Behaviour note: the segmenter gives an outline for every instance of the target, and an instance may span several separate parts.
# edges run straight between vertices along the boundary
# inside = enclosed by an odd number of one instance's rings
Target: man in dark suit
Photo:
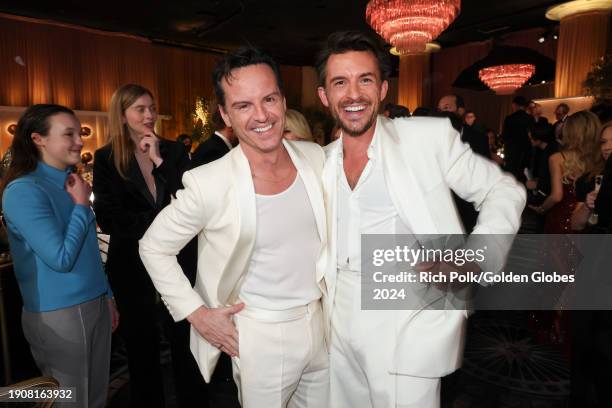
[[[487,133],[485,128],[476,123],[476,117],[475,112],[469,110],[465,112],[463,130],[461,134],[463,141],[468,143],[474,152],[490,160],[490,153]]]
[[[549,160],[550,156],[559,150],[559,146],[555,139],[553,126],[547,123],[535,123],[529,130],[529,137],[532,145],[540,152],[533,166],[533,172],[534,178],[526,181],[526,187],[529,191],[528,198],[528,204],[539,206],[551,192],[551,182],[549,164]],[[541,214],[537,214],[536,233],[543,233],[545,216]]]
[[[554,124],[554,131],[556,139],[558,143],[562,144],[562,134],[564,123],[568,115],[570,110],[569,106],[565,103],[560,103],[556,108],[554,113],[557,120]]]
[[[198,146],[198,147],[191,156],[192,167],[196,167],[216,160],[222,157],[231,150],[231,148],[237,144],[237,139],[233,134],[232,128],[226,126],[222,119],[218,109],[213,113],[212,120],[212,124],[215,129],[215,133]]]
[[[525,182],[526,178],[523,171],[529,166],[532,147],[528,135],[528,130],[535,122],[532,116],[525,112],[528,102],[523,96],[518,96],[513,99],[512,106],[513,112],[505,118],[503,127],[502,136],[505,146],[505,157],[506,163],[505,170],[513,174],[518,181]]]
[[[488,140],[486,133],[480,134],[473,126],[474,122],[470,125],[464,125],[463,120],[462,112],[465,112],[465,105],[462,97],[454,94],[450,94],[442,97],[438,103],[438,109],[440,112],[440,116],[448,117],[452,125],[461,135],[461,140],[469,145],[474,152],[490,159],[489,153]],[[465,229],[468,234],[472,231],[476,223],[478,217],[478,213],[474,207],[473,204],[462,199],[453,192],[453,198],[462,222]]]
[[[454,94],[450,94],[442,97],[438,103],[438,110],[442,113],[450,112],[452,115],[448,116],[453,126],[461,135],[462,141],[468,143],[474,152],[490,159],[487,133],[485,129],[475,124],[476,116],[473,111],[465,111],[465,105],[462,97]]]

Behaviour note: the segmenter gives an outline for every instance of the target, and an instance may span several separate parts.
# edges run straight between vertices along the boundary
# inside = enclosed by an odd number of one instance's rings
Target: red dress
[[[571,291],[561,295],[557,307],[561,310],[553,311],[541,311],[533,313],[531,317],[532,321],[536,327],[536,337],[545,342],[556,344],[560,347],[569,361],[571,353],[568,336],[570,323],[568,313],[562,313],[567,296],[571,297]],[[563,183],[563,199],[550,209],[546,215],[544,234],[570,234],[574,232],[571,228],[571,216],[577,204],[577,200],[574,182]],[[575,274],[577,262],[577,252],[575,246],[570,237],[562,235],[548,237],[545,249],[546,264],[553,267],[559,273],[563,275]]]
[[[544,234],[567,234],[572,233],[570,222],[571,216],[576,206],[577,202],[575,187],[573,182],[566,183],[563,184],[563,195],[562,200],[553,206],[546,215],[544,230]]]

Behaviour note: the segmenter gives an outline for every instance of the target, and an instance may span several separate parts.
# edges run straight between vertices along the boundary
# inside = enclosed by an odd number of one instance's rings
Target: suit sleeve
[[[109,158],[100,151],[97,151],[95,155],[93,174],[93,191],[95,199],[93,207],[96,214],[96,219],[100,227],[103,232],[112,236],[119,236],[125,238],[140,239],[155,217],[155,211],[131,211],[123,205],[122,200],[123,192],[116,188],[116,183],[125,183],[126,181],[118,177],[117,171]]]
[[[604,227],[611,228],[610,222],[612,221],[611,217],[612,201],[612,158],[609,157],[607,160],[601,187],[597,196],[595,203],[595,209],[597,214],[604,215],[603,219],[608,221],[609,224]]]
[[[204,303],[201,297],[192,287],[177,260],[178,253],[186,244],[204,228],[206,221],[205,208],[197,182],[192,173],[186,172],[183,177],[184,189],[177,191],[177,197],[171,203],[160,212],[139,242],[139,252],[143,263],[153,282],[174,320],[178,321],[185,318]]]
[[[15,229],[44,263],[52,269],[61,272],[70,272],[78,257],[90,228],[95,228],[95,221],[91,208],[81,205],[75,205],[71,214],[67,225],[61,225],[58,221],[48,197],[39,187],[32,183],[16,182],[7,188],[4,194],[3,207],[6,218],[11,227]]]
[[[181,179],[185,171],[189,170],[191,166],[191,163],[188,155],[183,146],[177,143],[169,143],[166,152],[166,156],[160,166],[153,169],[153,175],[156,179],[160,179],[165,184],[167,189],[174,195],[176,191],[183,187]]]
[[[442,138],[443,154],[447,158],[441,162],[447,167],[444,169],[446,181],[450,188],[463,199],[473,203],[479,214],[476,225],[468,241],[467,247],[476,249],[486,247],[488,256],[480,266],[486,271],[498,272],[502,268],[513,241],[514,236],[520,227],[521,215],[526,203],[526,196],[525,189],[510,175],[502,172],[494,163],[476,154],[456,136],[456,132],[446,123]]]
[[[502,131],[501,138],[504,144],[508,144],[510,135],[509,135],[512,119],[509,115],[504,120]]]
[[[490,160],[490,150],[487,135],[479,130],[475,130],[475,139],[473,148],[474,152]]]
[[[219,146],[212,145],[206,142],[197,148],[192,157],[192,167],[194,168],[198,166],[206,164],[221,158],[228,152],[227,148],[223,149],[223,147]]]

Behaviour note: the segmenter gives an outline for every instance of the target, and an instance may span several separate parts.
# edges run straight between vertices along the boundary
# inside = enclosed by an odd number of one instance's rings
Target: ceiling
[[[0,0],[0,12],[30,17],[48,19],[108,31],[122,32],[145,37],[157,43],[197,48],[212,51],[224,51],[247,43],[265,48],[282,63],[294,65],[312,65],[316,53],[322,40],[333,31],[351,29],[370,30],[364,18],[367,0],[176,0],[172,1],[150,0],[133,0],[96,2],[59,0],[40,2],[21,0]],[[565,1],[537,0],[463,0],[461,14],[437,40],[444,47],[484,40],[527,28],[551,26],[555,23],[544,18],[546,8]]]

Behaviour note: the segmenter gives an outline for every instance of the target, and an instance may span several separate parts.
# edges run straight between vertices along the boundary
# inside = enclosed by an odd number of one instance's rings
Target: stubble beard
[[[367,122],[362,126],[358,128],[351,128],[344,123],[338,113],[332,110],[333,116],[337,126],[342,130],[343,134],[353,137],[357,137],[363,134],[368,130],[375,124],[377,115],[376,111],[373,111]]]

